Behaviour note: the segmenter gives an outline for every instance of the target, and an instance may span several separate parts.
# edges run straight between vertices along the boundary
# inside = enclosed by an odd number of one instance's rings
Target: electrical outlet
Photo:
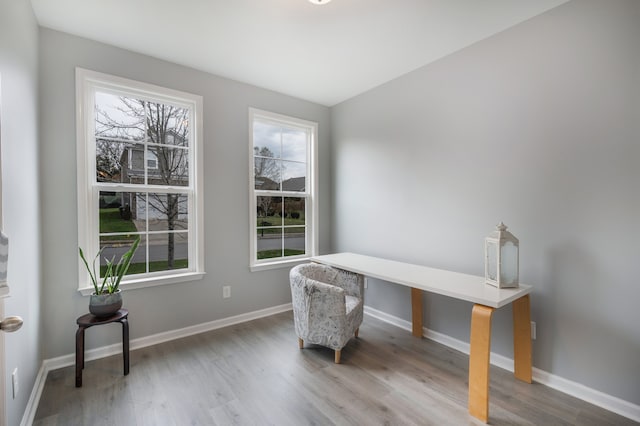
[[[15,399],[17,395],[19,390],[18,371],[17,367],[13,370],[12,375],[12,383],[13,395],[13,399]]]
[[[230,298],[231,296],[231,290],[230,286],[223,286],[223,298]]]
[[[532,340],[536,340],[537,333],[536,332],[536,323],[533,321],[531,321],[531,336]]]

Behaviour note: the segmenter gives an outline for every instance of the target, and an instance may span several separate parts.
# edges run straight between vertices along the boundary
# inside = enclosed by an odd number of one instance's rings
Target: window
[[[156,156],[151,150],[147,150],[146,154],[147,168],[150,169],[158,169],[158,160]]]
[[[138,237],[140,244],[122,285],[125,289],[197,279],[203,275],[202,209],[201,205],[202,143],[201,119],[202,97],[81,69],[76,69],[78,113],[77,124],[79,245],[90,259],[102,248],[101,266],[104,267],[106,258],[118,260]],[[92,288],[83,264],[79,264],[80,289],[83,294],[89,294]]]
[[[250,265],[253,270],[279,266],[283,264],[307,258],[316,254],[317,246],[316,155],[317,124],[307,121],[255,109],[250,109],[250,169],[252,173],[250,181],[250,204],[251,254]]]

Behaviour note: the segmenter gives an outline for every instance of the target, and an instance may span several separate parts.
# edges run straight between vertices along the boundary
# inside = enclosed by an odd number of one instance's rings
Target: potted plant
[[[96,262],[100,257],[105,247],[100,249],[93,261],[92,267],[90,267],[81,248],[79,248],[79,254],[86,267],[94,287],[94,293],[90,295],[89,311],[94,315],[100,317],[110,316],[119,310],[122,305],[122,298],[119,287],[121,280],[128,270],[133,256],[140,242],[140,238],[138,237],[127,252],[122,255],[117,263],[114,263],[115,257],[111,259],[105,259],[106,263],[105,271],[100,283],[100,277],[96,272]]]

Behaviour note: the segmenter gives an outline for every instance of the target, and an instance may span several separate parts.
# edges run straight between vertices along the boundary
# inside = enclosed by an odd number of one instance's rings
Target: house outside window
[[[79,245],[91,258],[102,249],[100,264],[102,273],[107,259],[118,258],[139,238],[140,244],[122,285],[123,289],[198,279],[203,275],[202,204],[202,126],[201,121],[202,97],[81,69],[76,69],[78,113],[77,124]],[[79,265],[80,292],[90,294],[90,283],[84,265]]]
[[[250,181],[250,235],[250,266],[252,270],[257,270],[277,267],[309,258],[317,253],[317,199],[316,157],[317,123],[251,108],[249,116],[250,130],[250,169],[252,173]]]

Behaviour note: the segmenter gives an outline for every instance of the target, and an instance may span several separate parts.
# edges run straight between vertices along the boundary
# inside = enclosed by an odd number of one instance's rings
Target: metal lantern
[[[507,226],[501,222],[491,234],[485,238],[485,282],[490,285],[500,288],[507,288],[518,287],[519,267],[519,241],[514,235],[507,231]]]

